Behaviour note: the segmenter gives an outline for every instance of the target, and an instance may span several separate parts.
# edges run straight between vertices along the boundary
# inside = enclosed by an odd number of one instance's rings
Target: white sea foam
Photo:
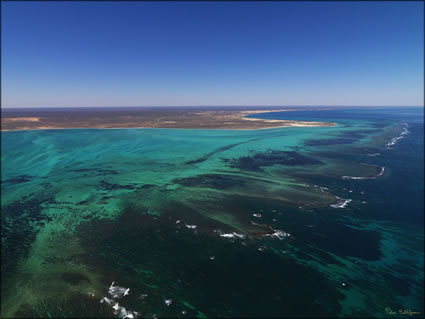
[[[348,179],[357,180],[374,179],[383,175],[385,171],[385,167],[381,167],[381,171],[375,176],[357,177],[359,176],[342,176],[342,179]]]
[[[139,313],[134,311],[127,311],[125,307],[119,306],[119,303],[116,302],[112,299],[106,298],[108,297],[104,297],[100,300],[100,304],[105,302],[109,305],[115,304],[112,307],[112,311],[114,315],[117,315],[123,319],[134,319],[138,317],[139,317]]]
[[[108,293],[114,298],[121,298],[129,294],[130,288],[126,288],[118,286],[114,286],[114,282],[113,281],[110,287],[109,286]]]
[[[264,235],[264,236],[268,236],[273,238],[277,238],[281,240],[286,239],[284,238],[292,236],[290,234],[280,230],[274,230],[273,228],[273,233]]]
[[[134,319],[138,317],[139,315],[139,313],[134,311],[130,311],[130,310],[127,311],[125,307],[119,306],[119,305],[117,302],[114,314],[118,315],[123,319]]]
[[[260,218],[263,216],[260,214],[251,214],[255,217]]]
[[[404,126],[405,126],[402,131],[398,137],[395,137],[390,140],[391,141],[387,143],[385,147],[388,149],[391,149],[397,142],[397,141],[401,139],[410,132],[407,127],[408,127],[408,124],[404,122]]]
[[[221,237],[228,238],[241,238],[241,239],[245,238],[245,235],[236,233],[237,232],[233,232],[233,233],[220,234]]]
[[[114,282],[113,281],[110,287],[109,286],[108,292],[112,297],[114,297],[112,298],[104,297],[100,300],[100,303],[105,303],[109,305],[113,305],[112,307],[112,311],[114,315],[117,315],[123,319],[134,319],[138,317],[139,317],[139,313],[134,311],[127,310],[125,307],[119,306],[119,303],[114,300],[113,298],[120,298],[121,298],[128,295],[130,290],[130,288],[126,288],[118,286],[114,286]]]
[[[106,303],[110,305],[115,302],[114,301],[114,300],[111,299],[107,297],[103,297],[100,301],[100,303],[106,302]]]
[[[328,189],[329,188],[316,185],[313,185],[314,188],[319,188],[321,192],[324,192],[328,190]]]
[[[335,208],[344,208],[353,200],[351,199],[343,199],[339,200],[336,204],[329,205],[332,207]],[[338,199],[340,199],[339,197]]]
[[[186,227],[190,229],[194,229],[197,228],[197,225],[191,225],[185,224]]]

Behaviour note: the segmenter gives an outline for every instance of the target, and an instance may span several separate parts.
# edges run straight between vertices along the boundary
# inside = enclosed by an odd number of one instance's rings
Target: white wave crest
[[[109,286],[108,293],[114,298],[121,298],[129,294],[130,288],[126,288],[118,286],[114,286],[114,282],[113,281],[110,287]]]
[[[340,199],[336,204],[329,205],[331,206],[329,207],[338,208],[346,208],[346,206],[353,200],[351,199],[343,199],[337,198]]]
[[[397,142],[398,141],[404,137],[410,132],[407,127],[408,127],[408,123],[404,122],[404,126],[405,126],[399,136],[397,137],[392,138],[385,146],[387,149],[391,149]]]
[[[220,234],[220,237],[229,238],[235,238],[235,237],[243,239],[244,237],[245,239],[245,235],[236,233],[237,232],[232,232],[234,233],[230,233]]]
[[[385,171],[385,167],[381,167],[381,171],[375,176],[358,177],[356,176],[342,176],[342,179],[348,179],[359,180],[370,179],[374,179],[383,175]]]
[[[264,235],[264,236],[268,236],[273,238],[277,238],[281,240],[286,239],[284,238],[292,236],[288,233],[280,230],[274,230],[273,228],[273,233]]]
[[[119,303],[114,300],[113,298],[117,298],[121,298],[129,294],[130,288],[126,288],[118,286],[114,286],[114,282],[113,281],[110,287],[109,286],[108,292],[112,297],[112,298],[104,297],[100,300],[100,303],[105,303],[112,306],[112,311],[114,315],[118,315],[120,318],[125,319],[134,319],[139,317],[139,313],[135,311],[131,311],[122,306],[119,306]]]

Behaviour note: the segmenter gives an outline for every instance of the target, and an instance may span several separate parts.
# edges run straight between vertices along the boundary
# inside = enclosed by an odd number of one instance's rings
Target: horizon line
[[[102,106],[98,105],[96,106],[23,106],[7,107],[1,106],[0,109],[15,109],[48,108],[122,108],[146,108],[177,107],[184,107],[188,108],[193,107],[280,107],[284,108],[289,107],[425,107],[425,105],[134,105],[130,106],[124,105],[116,105]]]

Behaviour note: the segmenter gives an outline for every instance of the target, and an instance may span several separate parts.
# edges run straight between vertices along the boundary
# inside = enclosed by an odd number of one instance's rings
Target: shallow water
[[[423,248],[423,133],[423,108],[363,108],[326,111],[264,113],[261,118],[335,121],[337,127],[287,128],[247,131],[164,129],[79,129],[2,132],[2,317],[18,316],[27,317],[100,317],[125,316],[162,317],[273,316],[286,317],[348,316],[352,317],[387,316],[385,309],[407,309],[423,313]],[[111,293],[111,282],[122,289],[122,294]]]

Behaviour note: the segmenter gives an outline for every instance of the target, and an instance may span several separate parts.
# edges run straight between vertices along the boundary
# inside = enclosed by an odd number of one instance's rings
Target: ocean
[[[417,107],[353,107],[307,111],[275,112],[251,115],[267,119],[305,120],[335,122],[335,127],[291,127],[257,130],[126,129],[81,129],[10,131],[1,133],[1,241],[1,317],[200,317],[390,317],[424,316],[424,109]]]

